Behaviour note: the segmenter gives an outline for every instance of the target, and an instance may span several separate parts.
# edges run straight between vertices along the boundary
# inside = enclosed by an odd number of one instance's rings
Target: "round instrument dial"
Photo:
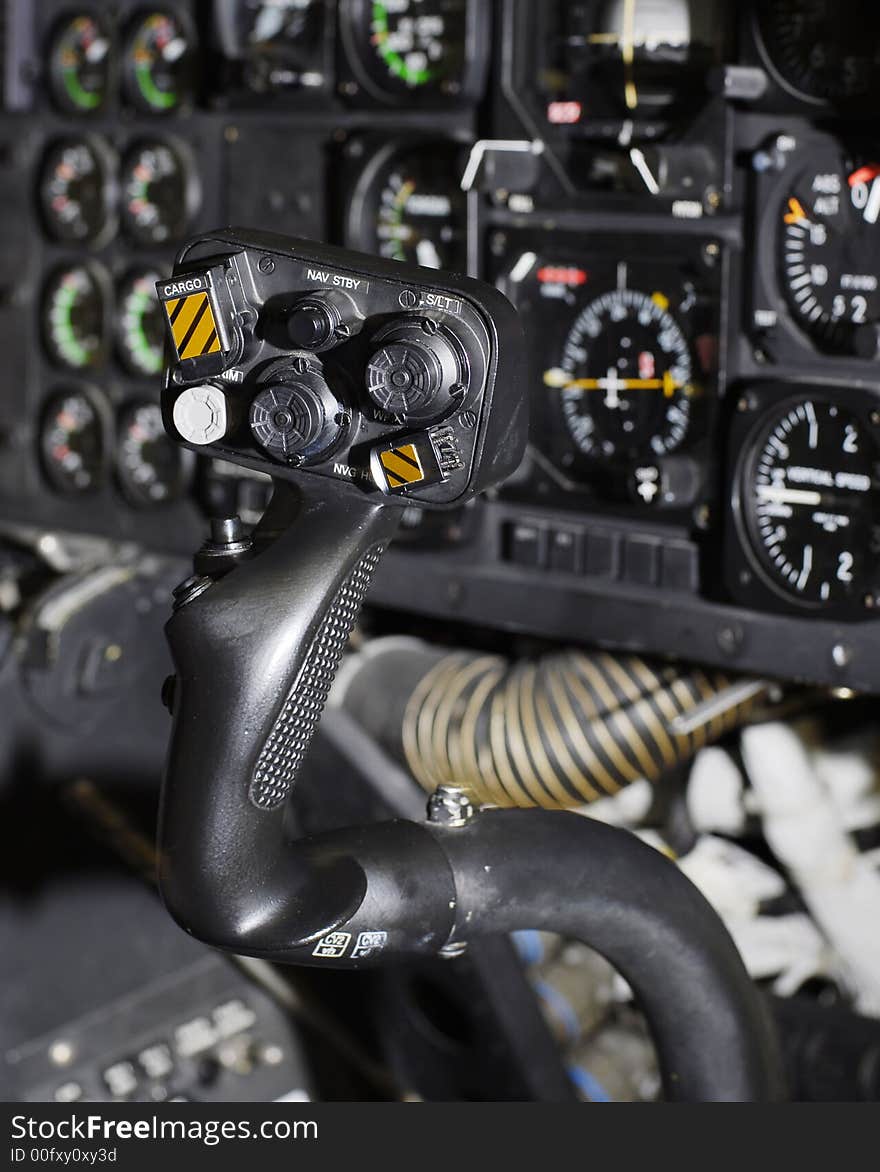
[[[323,89],[327,81],[325,70],[327,24],[330,14],[324,0],[239,0],[233,11],[221,16],[220,37],[227,55],[240,66],[240,76],[246,87],[257,94]]]
[[[95,367],[103,361],[106,351],[107,298],[108,279],[103,269],[93,263],[76,265],[59,269],[50,276],[44,290],[42,306],[42,332],[47,351],[54,362],[69,369],[80,371]]]
[[[131,374],[152,377],[161,373],[163,366],[165,335],[165,320],[156,293],[156,282],[163,278],[157,269],[134,270],[124,278],[119,288],[117,302],[119,310],[117,339],[120,359]]]
[[[51,396],[44,411],[40,437],[40,448],[45,474],[52,487],[63,494],[78,494],[96,490],[103,481],[105,462],[104,426],[95,395],[81,389],[58,392]]]
[[[658,458],[680,447],[687,437],[691,414],[691,399],[698,391],[692,380],[690,346],[661,293],[651,295],[631,289],[620,289],[602,295],[582,309],[567,336],[559,365],[544,372],[544,386],[560,395],[562,415],[575,446],[586,456],[604,458],[627,456]]]
[[[877,347],[876,327],[880,317],[880,162],[855,163],[834,154],[814,160],[793,179],[779,209],[780,266],[786,299],[798,324],[826,350],[874,355]]]
[[[111,178],[112,158],[107,148],[98,140],[90,136],[79,139],[64,139],[51,146],[44,157],[40,173],[39,194],[46,229],[53,238],[62,242],[95,245],[105,242],[111,233],[115,223],[113,212],[114,188]]]
[[[877,92],[880,87],[880,62],[876,50],[880,37],[880,10],[874,0],[810,0],[809,5],[800,0],[761,0],[754,7],[759,41],[769,65],[784,87],[804,101],[820,104],[851,104]]]
[[[411,93],[434,92],[455,96],[462,88],[467,59],[469,0],[349,0],[342,8],[342,31],[352,63],[364,84],[374,95],[385,100],[393,100]]]
[[[764,577],[779,594],[810,606],[834,606],[865,594],[868,565],[880,510],[876,469],[880,453],[876,438],[862,420],[846,408],[820,398],[802,398],[780,405],[761,426],[742,462],[738,489],[740,508],[750,543]]]
[[[123,75],[126,94],[130,102],[139,109],[149,113],[171,113],[192,95],[194,84],[193,66],[194,52],[189,31],[179,16],[167,11],[147,11],[136,17],[128,37],[123,65]]]
[[[95,15],[84,13],[64,18],[54,30],[49,48],[49,82],[54,101],[62,111],[84,114],[97,112],[105,106],[110,80],[111,54],[111,37],[104,23]]]
[[[165,140],[148,140],[136,144],[124,157],[121,170],[121,215],[123,228],[128,236],[140,245],[154,246],[178,239],[184,235],[198,203],[198,185],[194,170],[183,149]]]
[[[130,503],[141,507],[161,505],[179,497],[184,489],[191,466],[191,455],[178,447],[168,436],[163,425],[160,406],[155,402],[131,403],[122,412],[119,420],[117,450],[117,475],[121,489]]]
[[[455,180],[463,165],[461,145],[447,140],[439,140],[428,145],[395,148],[375,155],[359,179],[349,210],[348,221],[350,242],[354,246],[389,258],[430,268],[460,271],[466,267],[466,217],[465,196]]]

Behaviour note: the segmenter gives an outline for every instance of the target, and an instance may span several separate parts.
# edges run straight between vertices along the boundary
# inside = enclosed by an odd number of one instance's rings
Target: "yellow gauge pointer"
[[[664,372],[663,378],[642,379],[635,378],[610,380],[606,378],[588,378],[572,379],[568,373],[560,368],[551,368],[544,373],[543,380],[545,386],[555,389],[606,390],[662,390],[665,397],[671,398],[676,391],[684,389],[686,394],[690,395],[694,393],[694,389],[691,385],[685,386],[674,379],[669,371]]]
[[[792,196],[788,201],[788,205],[789,211],[784,214],[784,222],[789,225],[800,224],[808,224],[809,220],[803,206],[797,198]]]

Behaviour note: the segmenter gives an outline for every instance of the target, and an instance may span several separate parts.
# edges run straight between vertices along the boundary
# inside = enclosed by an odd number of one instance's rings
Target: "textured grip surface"
[[[249,788],[250,801],[261,809],[273,809],[279,806],[289,795],[320,719],[344,649],[353,628],[377,565],[385,548],[383,543],[368,551],[346,579],[315,635],[300,671],[259,756]]]

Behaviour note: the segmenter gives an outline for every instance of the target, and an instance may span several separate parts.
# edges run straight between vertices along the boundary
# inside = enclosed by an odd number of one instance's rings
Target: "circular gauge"
[[[167,141],[150,140],[137,143],[127,152],[122,161],[120,187],[122,224],[127,235],[138,244],[148,246],[160,245],[179,238],[184,234],[195,211],[198,200],[198,184],[193,167],[181,148]]]
[[[349,234],[352,245],[388,258],[436,269],[463,270],[466,265],[466,217],[465,196],[456,180],[463,165],[461,145],[445,140],[417,147],[393,147],[379,152],[365,169],[357,185],[349,210]]]
[[[48,480],[57,491],[67,494],[83,493],[95,490],[103,480],[105,457],[103,421],[94,396],[89,392],[79,389],[60,392],[51,396],[44,411],[40,436],[40,446],[44,469]]]
[[[551,100],[546,113],[551,123],[562,125],[578,124],[583,116],[590,120],[618,117],[648,119],[667,115],[672,107],[692,102],[706,95],[706,73],[718,58],[720,17],[714,0],[655,0],[651,4],[605,0],[571,4],[566,0],[558,6],[556,21],[550,25],[553,59],[545,63],[539,82]]]
[[[192,93],[194,81],[193,70],[193,47],[188,30],[178,16],[166,11],[153,11],[140,14],[135,20],[128,37],[124,59],[124,81],[127,97],[136,107],[150,113],[169,113],[178,108]]]
[[[42,304],[42,332],[47,351],[54,362],[69,369],[81,371],[95,367],[103,361],[106,349],[107,296],[108,280],[103,270],[93,262],[59,269],[50,276],[44,290]]]
[[[748,538],[765,578],[779,593],[808,605],[834,605],[864,594],[869,553],[880,506],[875,470],[880,452],[875,438],[860,418],[842,406],[817,398],[802,398],[780,405],[758,430],[743,459],[739,481],[740,516],[744,518]]]
[[[49,81],[54,100],[62,110],[84,114],[96,112],[105,106],[110,81],[111,39],[104,24],[96,16],[84,13],[63,19],[54,31],[49,49]]]
[[[819,104],[846,104],[876,93],[880,87],[880,58],[875,50],[880,38],[880,10],[874,0],[811,0],[807,5],[801,0],[762,0],[755,7],[759,43],[770,66],[783,86],[803,100]]]
[[[240,0],[239,4],[216,8],[215,17],[218,35],[225,56],[240,64],[240,76],[246,87],[257,94],[324,88],[326,81],[326,37],[328,10],[323,0]]]
[[[880,311],[880,162],[857,164],[832,152],[814,158],[787,185],[777,212],[782,280],[788,304],[797,322],[827,350],[859,353],[864,343],[871,358],[877,350],[877,327]]]
[[[547,370],[542,378],[545,386],[560,393],[563,419],[578,450],[589,457],[645,456],[658,458],[680,447],[687,436],[691,415],[691,397],[696,394],[689,345],[679,326],[668,310],[666,298],[661,294],[648,295],[635,290],[623,289],[606,293],[587,305],[579,314],[567,336],[559,366]]]
[[[457,96],[467,88],[465,77],[468,67],[469,0],[349,0],[342,8],[342,31],[349,57],[362,83],[377,98],[392,101],[408,94],[439,92],[447,96]]]
[[[61,140],[50,147],[43,161],[40,176],[39,196],[47,230],[56,239],[67,243],[96,244],[105,241],[114,227],[113,204],[114,191],[111,176],[112,159],[108,150],[98,139],[90,138]]]
[[[156,506],[180,497],[187,481],[188,465],[187,455],[168,436],[165,430],[159,405],[153,401],[126,405],[120,416],[117,447],[117,475],[121,489],[130,503],[139,506]]]
[[[156,282],[162,279],[162,274],[152,268],[130,272],[119,285],[117,301],[119,313],[117,335],[119,354],[124,365],[131,374],[151,377],[162,373],[164,358],[165,324],[156,292]]]

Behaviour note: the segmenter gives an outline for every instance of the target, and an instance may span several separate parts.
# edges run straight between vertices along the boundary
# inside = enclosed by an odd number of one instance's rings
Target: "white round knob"
[[[173,409],[173,422],[180,436],[187,442],[198,445],[206,445],[216,442],[226,434],[227,426],[227,416],[226,399],[223,391],[210,383],[184,389],[175,402]]]

